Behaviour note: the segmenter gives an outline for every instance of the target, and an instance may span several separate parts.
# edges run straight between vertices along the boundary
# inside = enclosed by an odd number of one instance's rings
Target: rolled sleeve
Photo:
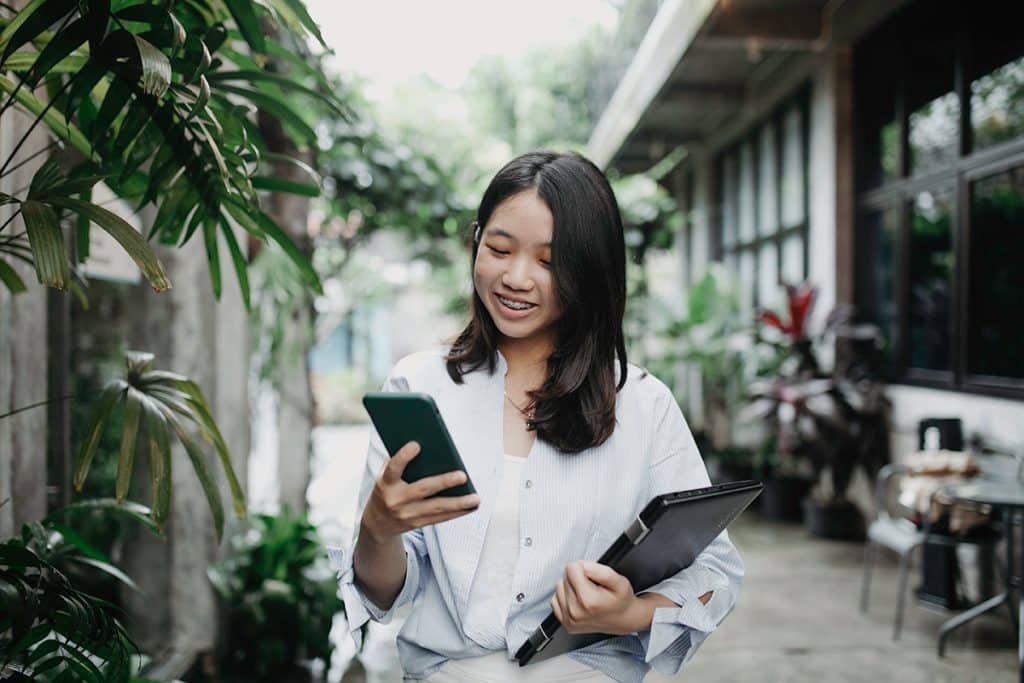
[[[737,603],[744,574],[744,565],[727,532],[723,532],[704,549],[691,566],[643,591],[662,595],[679,607],[656,608],[650,630],[637,634],[643,647],[645,661],[661,673],[672,676],[691,658],[702,643],[722,622]],[[671,395],[666,391],[657,413],[653,444],[656,463],[649,468],[652,495],[707,486],[710,482],[704,464],[685,419]],[[698,599],[709,591],[713,594],[706,605]]]
[[[404,582],[401,590],[389,608],[382,609],[366,596],[356,583],[352,561],[352,553],[344,548],[328,547],[327,552],[332,568],[336,571],[339,584],[339,592],[343,602],[350,633],[357,647],[362,648],[362,627],[370,620],[382,623],[389,623],[398,609],[413,600],[420,584],[421,564],[424,560],[422,540],[412,538],[415,534],[411,532],[402,537],[406,552],[406,570]]]
[[[421,584],[421,577],[430,564],[422,529],[415,529],[401,535],[406,553],[406,569],[404,583],[397,597],[388,609],[382,609],[366,596],[355,582],[353,555],[358,539],[358,532],[363,512],[378,478],[389,456],[378,433],[371,428],[370,440],[356,508],[356,528],[349,548],[329,547],[327,553],[331,566],[337,573],[340,596],[343,602],[350,632],[358,649],[362,647],[362,627],[370,620],[387,623],[392,619],[396,610],[414,599]],[[384,382],[382,391],[409,391],[408,381],[394,370]]]
[[[656,608],[650,631],[638,634],[645,653],[645,661],[661,673],[673,675],[691,658],[702,643],[722,622],[735,605],[738,598],[743,574],[743,564],[724,531],[698,558],[690,567],[644,591],[661,594],[679,607]],[[705,606],[698,598],[709,592],[713,593]]]

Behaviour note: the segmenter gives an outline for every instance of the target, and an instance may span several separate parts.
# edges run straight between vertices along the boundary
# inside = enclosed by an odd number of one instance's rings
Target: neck
[[[542,338],[517,339],[505,337],[499,342],[498,347],[508,364],[508,374],[514,375],[541,376],[547,376],[547,360],[555,346],[549,338]]]

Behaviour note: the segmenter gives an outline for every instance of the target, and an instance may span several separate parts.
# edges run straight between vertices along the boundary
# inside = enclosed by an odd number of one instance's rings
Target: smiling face
[[[483,229],[474,265],[474,284],[476,292],[503,337],[508,341],[539,343],[553,350],[555,339],[554,324],[561,314],[551,267],[551,244],[554,227],[552,212],[533,188],[516,194],[497,205]]]

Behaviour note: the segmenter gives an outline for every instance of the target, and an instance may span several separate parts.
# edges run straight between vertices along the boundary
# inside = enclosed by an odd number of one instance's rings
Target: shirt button
[[[524,539],[524,544],[527,548],[528,547],[532,546],[532,538],[528,537]]]
[[[524,486],[528,489],[532,487],[532,481],[530,480],[526,480]]]
[[[521,603],[525,600],[525,596],[523,593],[519,593],[515,596],[515,600],[520,603]]]

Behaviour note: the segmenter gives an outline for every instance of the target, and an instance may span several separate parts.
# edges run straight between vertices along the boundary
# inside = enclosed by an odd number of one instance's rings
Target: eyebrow
[[[492,235],[504,237],[518,242],[517,238],[510,233],[499,227],[494,227],[489,229],[489,231]],[[540,245],[541,247],[550,248],[551,246],[551,242],[546,242]]]

